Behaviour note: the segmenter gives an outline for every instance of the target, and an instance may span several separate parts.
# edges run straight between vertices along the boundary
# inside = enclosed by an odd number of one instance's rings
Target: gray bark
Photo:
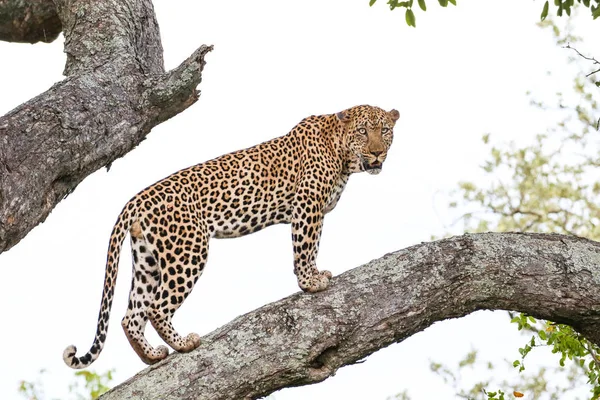
[[[67,77],[43,93],[18,107],[0,118],[0,253],[9,249],[17,243],[34,227],[45,219],[54,206],[74,189],[88,175],[127,153],[143,140],[153,127],[179,113],[197,101],[199,94],[195,87],[200,83],[205,56],[213,46],[202,46],[178,67],[170,72],[164,72],[160,35],[151,0],[55,0],[56,9],[64,30],[67,59],[64,73]]]
[[[252,399],[262,397],[282,388],[317,383],[333,375],[341,367],[352,364],[393,343],[400,342],[440,320],[464,316],[479,309],[499,309],[521,311],[539,318],[571,325],[592,342],[600,346],[600,244],[581,238],[552,234],[487,233],[461,236],[415,246],[392,253],[334,278],[326,291],[314,294],[298,293],[239,317],[204,337],[200,347],[189,354],[176,354],[148,368],[104,395],[103,400],[136,398],[145,399]]]
[[[62,25],[55,6],[53,0],[0,0],[0,40],[11,42],[31,43],[44,42],[49,43],[56,39],[62,30]]]

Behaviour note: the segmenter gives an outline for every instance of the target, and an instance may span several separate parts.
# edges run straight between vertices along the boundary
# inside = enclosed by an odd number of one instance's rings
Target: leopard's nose
[[[371,154],[375,156],[376,157],[377,157],[383,153],[383,151],[372,151]]]

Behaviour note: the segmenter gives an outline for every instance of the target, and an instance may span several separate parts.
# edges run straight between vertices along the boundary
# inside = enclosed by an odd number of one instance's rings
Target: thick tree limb
[[[189,354],[176,354],[140,373],[103,396],[103,400],[132,398],[157,399],[252,399],[267,395],[282,388],[316,383],[330,377],[341,367],[355,363],[382,348],[405,339],[438,321],[463,316],[480,309],[501,309],[521,311],[537,317],[571,325],[591,341],[600,344],[600,243],[569,236],[543,234],[490,233],[461,236],[415,246],[385,256],[334,278],[326,291],[315,294],[298,293],[242,316],[204,337],[200,347]]]
[[[53,0],[0,0],[0,40],[4,41],[13,42],[31,43],[44,42],[49,43],[56,39],[62,30],[62,25],[55,6]]]
[[[67,62],[65,68],[66,79],[56,84],[47,91],[0,118],[0,252],[9,249],[45,218],[58,202],[69,193],[88,175],[125,154],[141,142],[153,127],[187,108],[197,100],[199,93],[196,88],[200,82],[205,56],[213,46],[202,46],[178,67],[169,73],[164,72],[160,35],[151,0],[55,0],[56,7],[64,28]]]

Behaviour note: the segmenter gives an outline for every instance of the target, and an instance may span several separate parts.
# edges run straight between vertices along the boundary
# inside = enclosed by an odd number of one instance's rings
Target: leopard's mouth
[[[362,166],[363,166],[363,170],[370,174],[371,174],[375,175],[380,173],[382,169],[382,162],[376,161],[369,163],[367,161],[363,161]]]

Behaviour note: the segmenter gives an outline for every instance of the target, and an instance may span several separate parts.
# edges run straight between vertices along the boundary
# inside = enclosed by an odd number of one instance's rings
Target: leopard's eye
[[[385,134],[389,132],[390,130],[389,128],[385,127],[383,127],[381,131],[382,134]]]
[[[367,132],[365,128],[360,128],[359,127],[358,132],[362,134],[366,134]]]

